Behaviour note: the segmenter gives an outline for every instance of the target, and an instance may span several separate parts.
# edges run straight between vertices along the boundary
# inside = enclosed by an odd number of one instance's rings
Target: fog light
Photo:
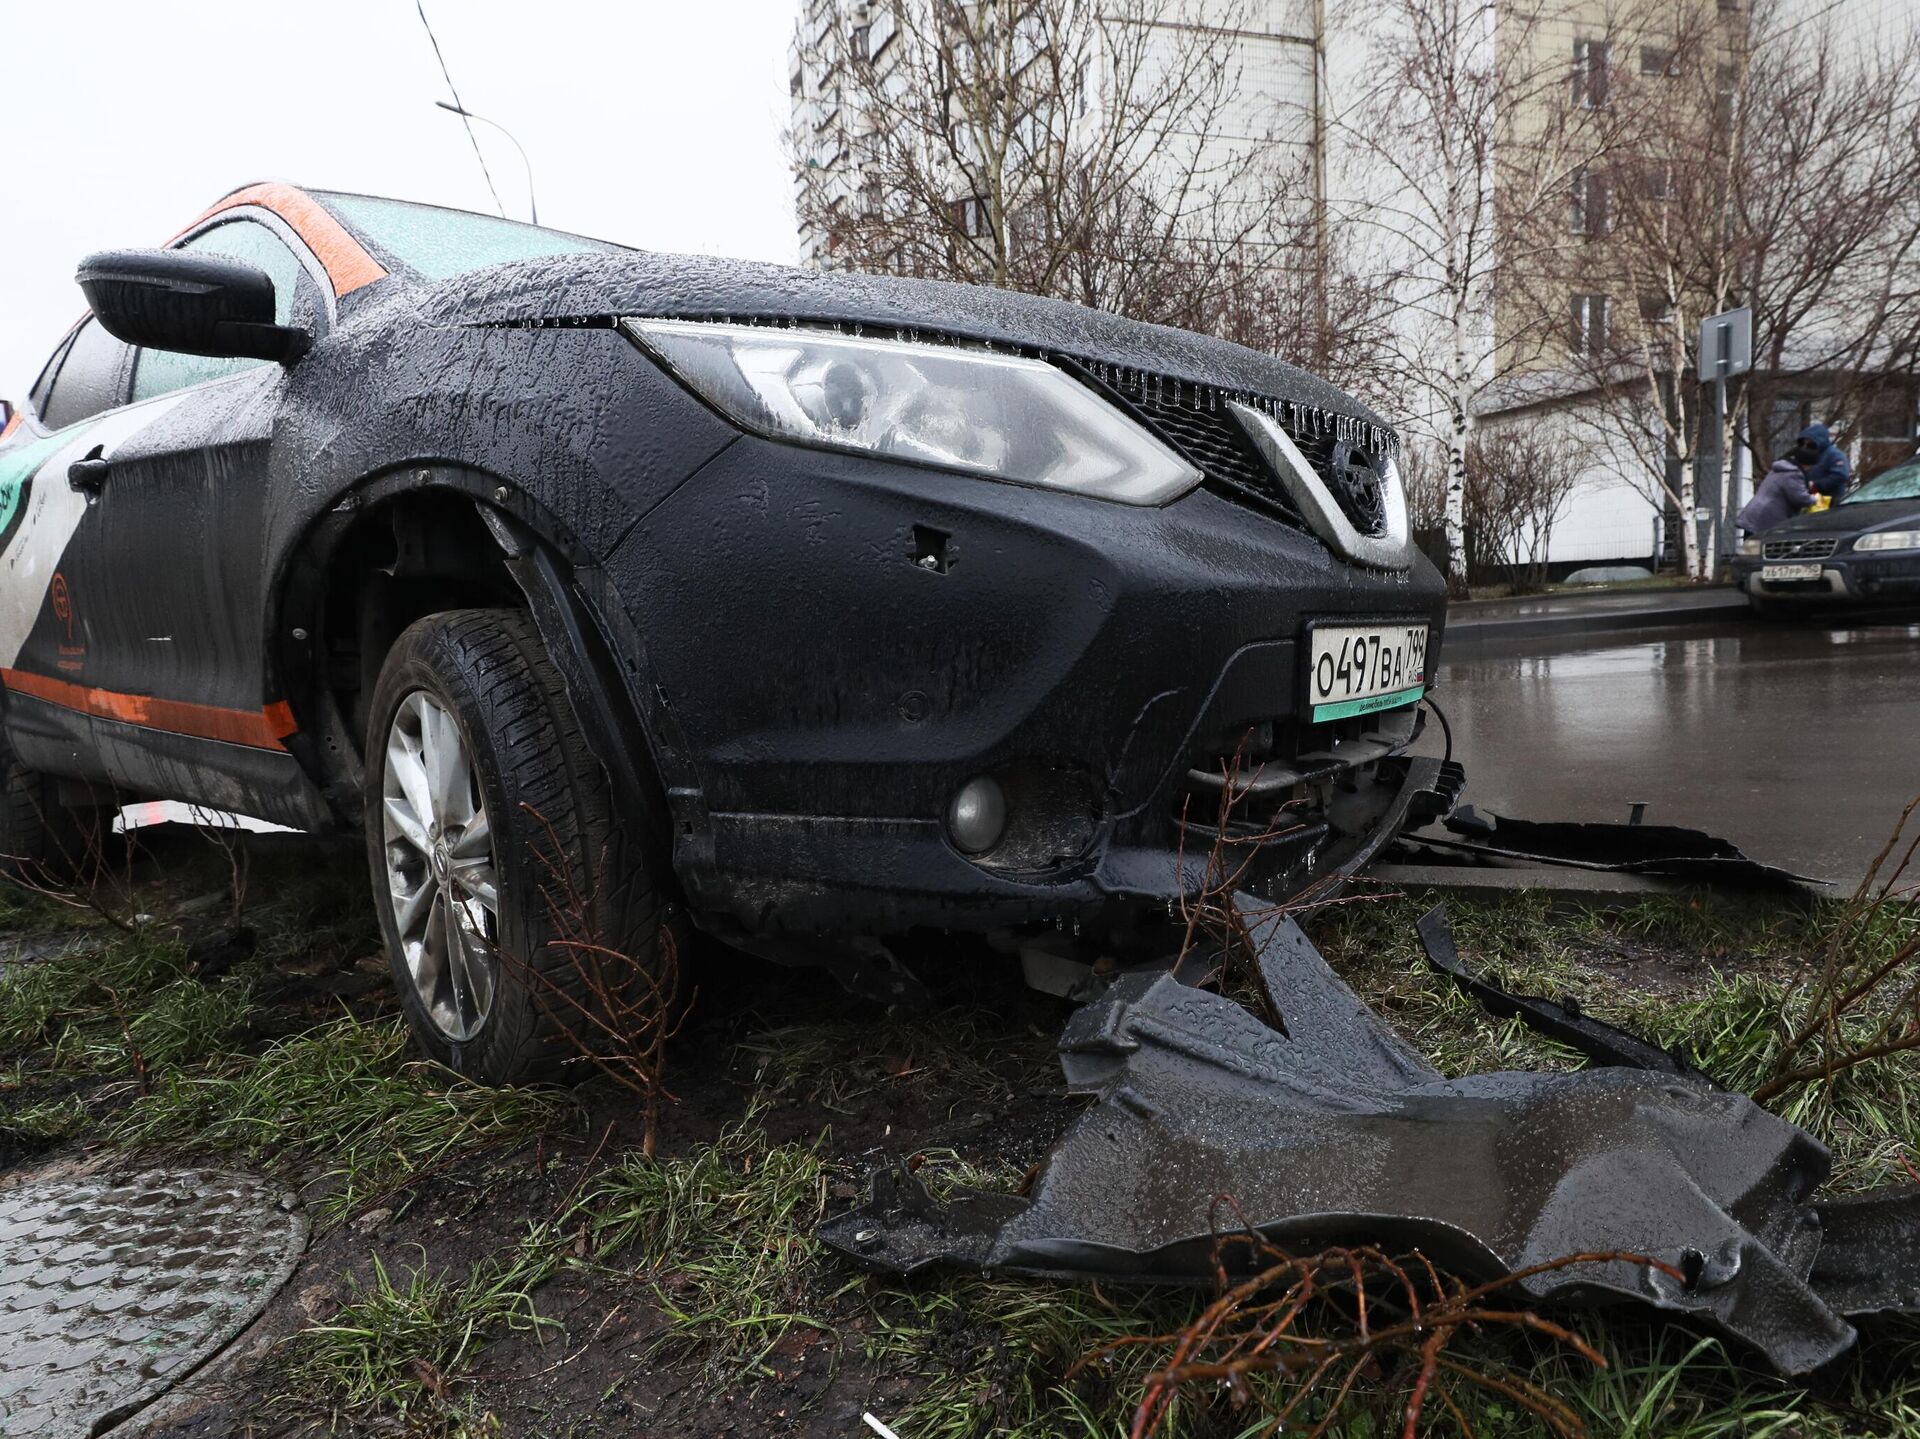
[[[1004,793],[999,783],[991,777],[981,776],[970,780],[957,791],[949,807],[948,826],[952,841],[958,849],[969,854],[979,854],[991,849],[1000,839],[1005,828],[1007,811]]]

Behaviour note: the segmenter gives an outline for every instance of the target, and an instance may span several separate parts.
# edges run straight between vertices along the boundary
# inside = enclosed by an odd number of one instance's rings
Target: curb
[[[1669,629],[1752,618],[1751,608],[1744,593],[1729,586],[1707,591],[1692,591],[1669,599],[1666,603],[1648,603],[1627,607],[1610,607],[1532,615],[1474,615],[1468,607],[1450,609],[1443,653],[1450,658],[1467,649],[1511,639],[1548,639],[1576,635]]]

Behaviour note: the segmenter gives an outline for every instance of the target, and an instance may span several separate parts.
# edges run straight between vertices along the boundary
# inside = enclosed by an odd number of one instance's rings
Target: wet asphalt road
[[[1469,770],[1465,800],[1487,811],[1536,819],[1625,820],[1630,801],[1647,800],[1648,821],[1690,825],[1727,835],[1755,858],[1852,887],[1879,850],[1905,802],[1920,792],[1920,624],[1779,625],[1743,620],[1652,634],[1496,642],[1454,663],[1443,658],[1434,694],[1452,724],[1455,754]],[[1432,726],[1420,749],[1440,752],[1438,726]]]

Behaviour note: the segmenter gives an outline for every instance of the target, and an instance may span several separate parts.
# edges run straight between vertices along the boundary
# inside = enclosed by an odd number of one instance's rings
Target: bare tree
[[[989,284],[1063,298],[1141,319],[1210,333],[1284,356],[1387,405],[1399,371],[1383,360],[1391,285],[1351,250],[1328,256],[1320,245],[1310,116],[1283,107],[1241,71],[1251,0],[896,0],[870,6],[851,28],[833,0],[812,0],[795,42],[795,85],[802,92],[789,142],[796,162],[798,216],[818,264]]]
[[[1567,510],[1579,473],[1578,446],[1564,430],[1548,420],[1533,418],[1479,429],[1469,449],[1465,501],[1465,532],[1470,578],[1482,582],[1504,573],[1517,593],[1530,593],[1545,588],[1553,531]]]
[[[1873,397],[1891,388],[1907,394],[1920,371],[1920,14],[1846,32],[1833,11],[1804,20],[1777,2],[1755,12],[1750,60],[1735,98],[1745,117],[1738,128],[1743,152],[1731,196],[1741,299],[1756,310],[1755,371],[1744,398],[1760,422],[1752,435],[1760,460],[1771,460],[1769,420],[1775,398],[1818,385],[1843,431],[1856,425]]]
[[[1837,417],[1857,416],[1867,399],[1890,384],[1906,393],[1920,355],[1920,42],[1915,32],[1840,40],[1835,11],[1807,15],[1767,2],[1750,11],[1646,0],[1611,11],[1607,31],[1613,51],[1638,58],[1611,77],[1604,126],[1608,162],[1575,174],[1561,215],[1540,217],[1561,244],[1542,237],[1516,286],[1543,315],[1573,307],[1559,389],[1594,397],[1578,407],[1599,449],[1681,516],[1678,548],[1687,574],[1706,578],[1717,546],[1701,546],[1694,521],[1702,454],[1732,455],[1734,435],[1747,429],[1761,464],[1770,459],[1769,424],[1777,397],[1820,390]],[[1755,321],[1754,374],[1735,390],[1716,434],[1702,400],[1697,340],[1701,319],[1741,305],[1752,306]]]
[[[1468,455],[1482,398],[1505,377],[1536,364],[1547,337],[1564,329],[1523,309],[1495,313],[1505,273],[1528,265],[1545,231],[1543,216],[1561,213],[1571,176],[1605,158],[1608,128],[1592,122],[1605,71],[1597,68],[1569,85],[1568,64],[1550,42],[1552,13],[1540,0],[1350,0],[1336,17],[1349,42],[1366,44],[1369,82],[1355,90],[1353,104],[1328,118],[1344,176],[1333,220],[1379,246],[1404,311],[1393,331],[1395,361],[1419,397],[1414,416],[1448,456],[1445,523],[1449,581],[1460,592],[1467,582],[1466,498]],[[1525,117],[1524,133],[1512,132],[1514,117]]]

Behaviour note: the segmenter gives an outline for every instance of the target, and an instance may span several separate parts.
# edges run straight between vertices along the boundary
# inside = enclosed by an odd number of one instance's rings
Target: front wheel
[[[396,988],[420,1045],[429,1056],[478,1081],[498,1085],[545,1077],[603,1037],[599,1013],[611,955],[641,975],[657,975],[662,965],[664,893],[644,835],[630,833],[614,810],[605,772],[587,745],[554,667],[525,614],[491,609],[445,612],[417,621],[394,642],[376,686],[370,713],[366,774],[366,833],[376,901]]]

